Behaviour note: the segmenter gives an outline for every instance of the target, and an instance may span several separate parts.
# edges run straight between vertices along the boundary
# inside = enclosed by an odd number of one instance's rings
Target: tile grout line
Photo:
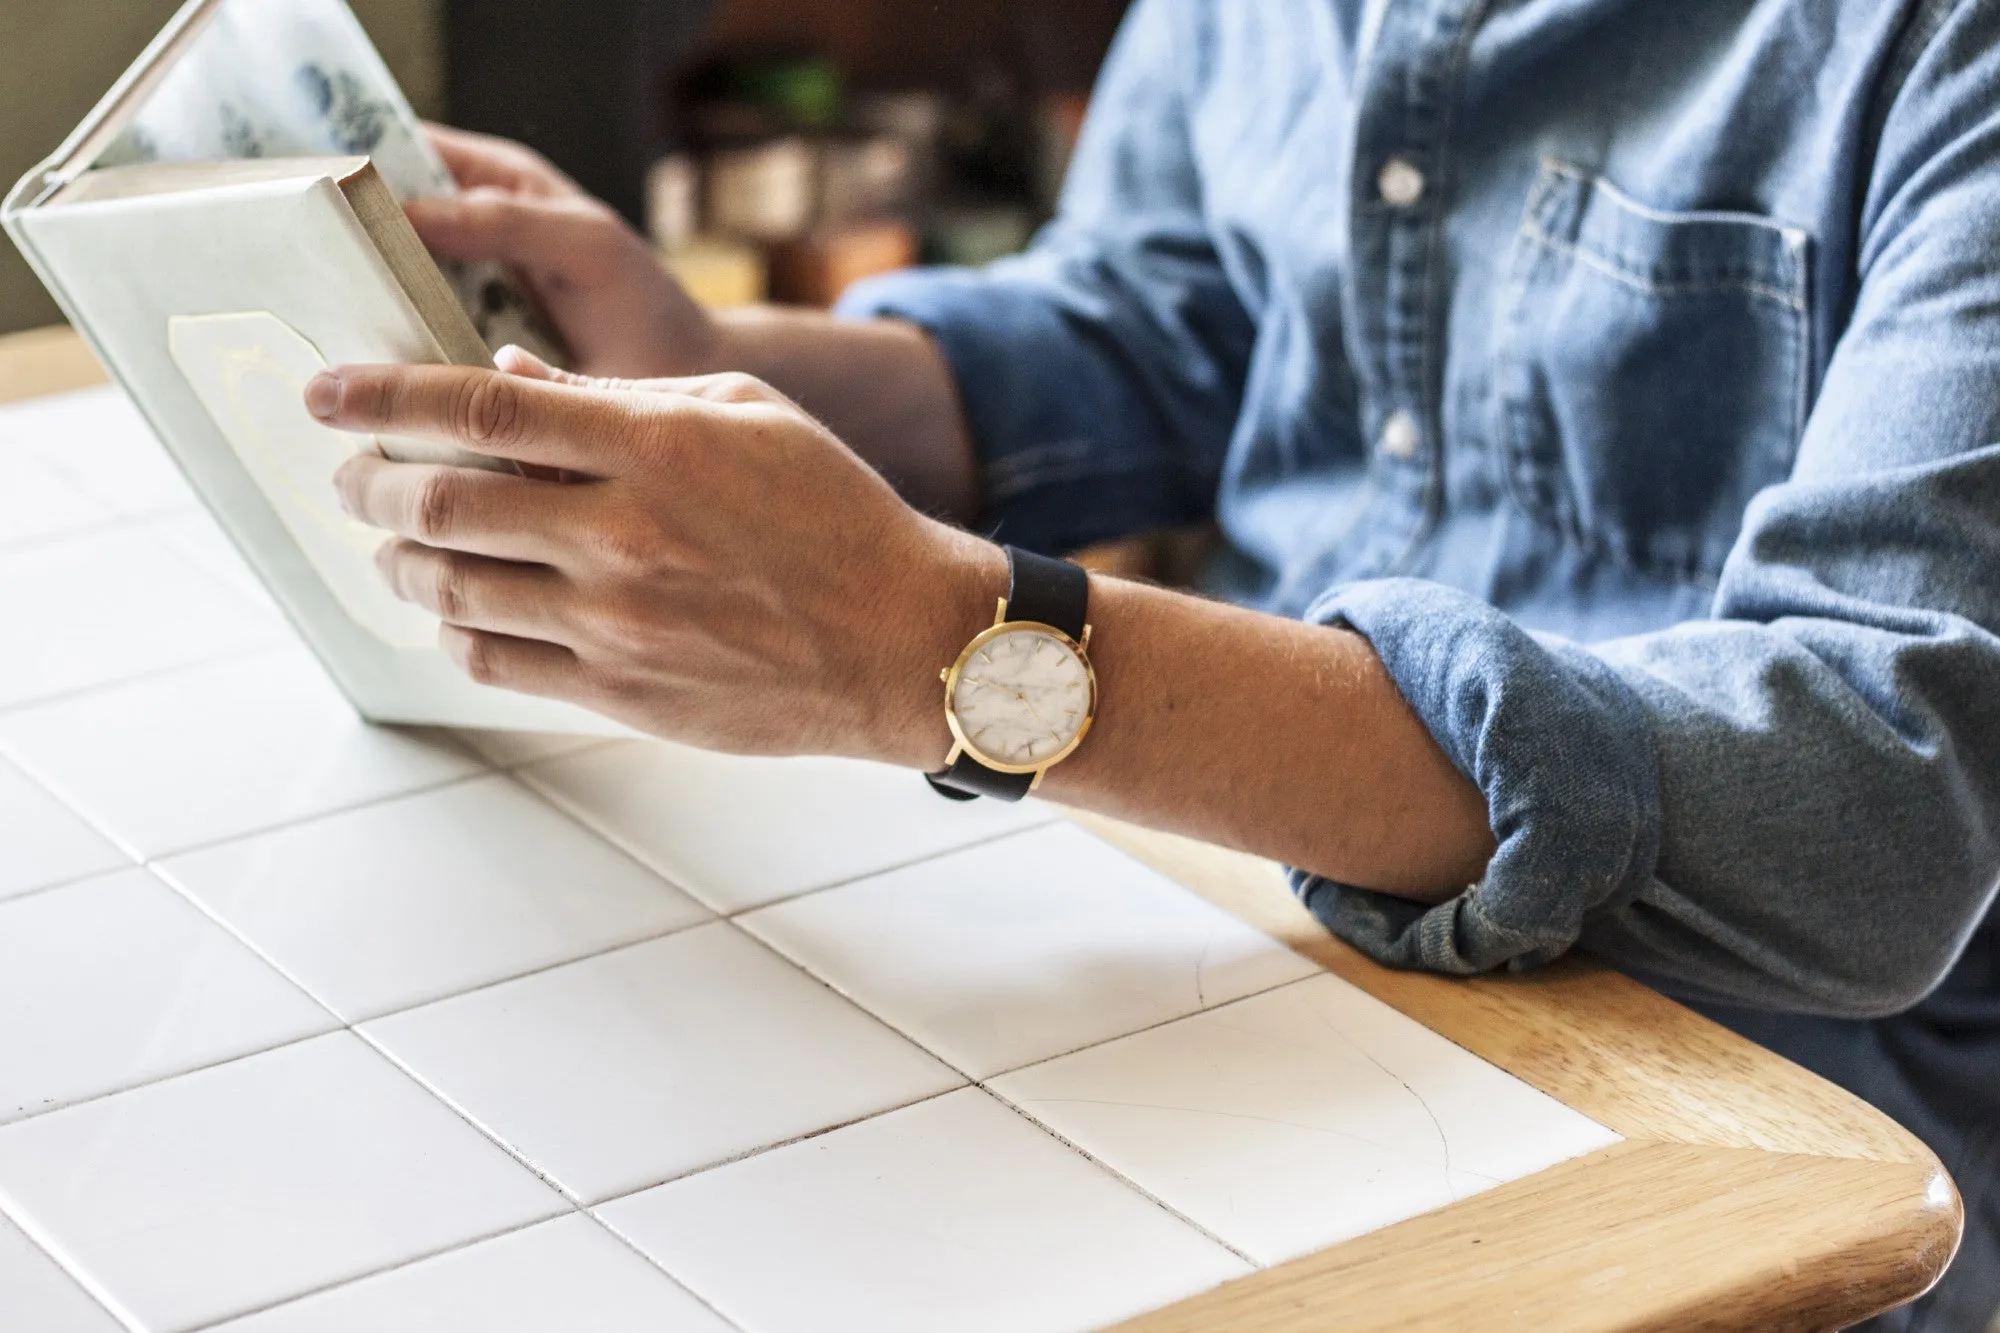
[[[0,562],[17,556],[33,554],[72,540],[85,540],[145,526],[153,520],[114,514],[108,517],[37,535],[0,541]],[[68,477],[56,472],[57,479],[74,489],[74,485]],[[92,497],[92,503],[99,503]]]
[[[128,1333],[148,1333],[142,1322],[77,1260],[42,1227],[4,1189],[0,1189],[0,1218],[10,1222],[43,1254]]]
[[[917,1039],[820,976],[734,917],[720,915],[693,894],[675,885],[652,866],[634,861],[639,869],[686,897],[709,916],[630,939],[616,941],[577,955],[560,958],[442,994],[351,1019],[346,1016],[187,888],[161,859],[144,860],[26,891],[0,900],[0,912],[15,903],[77,887],[99,879],[143,871],[232,938],[326,1013],[337,1026],[249,1051],[214,1060],[138,1082],[111,1088],[8,1120],[0,1120],[1,1129],[92,1104],[170,1080],[212,1070],[341,1031],[349,1031],[374,1048],[377,1042],[359,1029],[363,1025],[377,1023],[575,965],[597,961],[617,953],[650,945],[705,927],[726,924],[734,927],[754,944],[766,950],[817,985],[938,1061],[964,1081],[963,1086],[978,1084],[978,1080]],[[490,777],[506,778],[511,775],[504,770],[487,773],[476,773],[397,796],[374,798],[365,803],[238,836],[243,840],[409,797],[427,795]],[[226,845],[238,839],[228,838],[164,854],[162,859],[171,859]],[[968,846],[966,850],[1035,830],[1022,828]],[[847,881],[821,889],[809,890],[783,901],[788,902],[859,881]],[[587,836],[599,837],[595,830],[572,819]],[[706,1170],[741,1158],[730,1158],[695,1169]],[[1030,1063],[1037,1063],[1075,1052],[1066,1051]],[[114,844],[121,853],[134,855],[124,844]],[[386,1051],[381,1052],[401,1069],[402,1063]],[[92,824],[92,829],[109,838],[109,832]],[[761,910],[762,906],[743,910],[738,916]],[[664,1184],[681,1177],[671,1177],[654,1184]],[[540,1170],[524,1162],[539,1175]],[[0,758],[8,757],[0,748]],[[611,845],[622,854],[624,849]]]
[[[31,460],[107,515],[65,528],[30,536],[0,540],[0,561],[73,542],[80,542],[132,531],[143,531],[171,547],[172,539],[157,530],[166,524],[193,516],[214,519],[197,498],[167,506],[136,511],[119,510],[90,491],[76,474],[38,455]],[[177,548],[175,555],[209,579],[213,577]]]
[[[625,1248],[729,1327],[743,1333],[744,1325],[731,1318],[705,1296],[679,1277],[615,1226],[589,1209],[583,1209],[582,1215]]]
[[[1330,972],[1316,964],[1317,972],[1275,983],[1216,1004],[1166,1018],[1151,1024],[1064,1051],[1053,1053],[983,1077],[975,1076],[914,1035],[863,1005],[859,999],[848,994],[816,974],[777,945],[743,926],[744,930],[760,943],[877,1021],[967,1080],[966,1086],[981,1090],[1033,1125],[1200,1234],[1258,1270],[1266,1267],[1241,1250],[1074,1142],[993,1087],[990,1082],[1001,1078],[1210,1013],[1217,1012],[1262,996],[1311,981]]]
[[[904,1103],[868,1113],[834,1125],[825,1127],[773,1144],[761,1145],[746,1152],[724,1160],[706,1164],[690,1172],[646,1185],[637,1190],[631,1191],[593,1205],[585,1205],[577,1194],[526,1156],[523,1152],[474,1117],[456,1102],[419,1075],[391,1052],[370,1034],[360,1031],[356,1025],[348,1022],[323,998],[271,958],[228,923],[222,919],[193,897],[178,884],[168,880],[163,876],[159,876],[173,892],[190,902],[194,908],[212,921],[270,967],[333,1018],[340,1026],[336,1028],[241,1056],[206,1067],[211,1069],[264,1055],[342,1032],[349,1034],[361,1041],[403,1075],[421,1091],[456,1116],[465,1124],[547,1185],[568,1205],[568,1213],[572,1214],[580,1212],[592,1216],[593,1220],[597,1220],[592,1209],[603,1206],[665,1184],[761,1155],[765,1152],[813,1138],[899,1110],[961,1090],[971,1085],[968,1081],[939,1093],[929,1094]],[[403,1261],[384,1269],[358,1274],[310,1291],[289,1296],[284,1300],[263,1308],[275,1308],[275,1304],[285,1304],[319,1292],[355,1283],[384,1272],[445,1253],[477,1243],[481,1240],[494,1238],[494,1235],[512,1234],[512,1230],[482,1237],[442,1250]],[[678,1286],[685,1288],[686,1284],[681,1282],[673,1273],[640,1251],[641,1258],[646,1258],[649,1263]],[[130,1093],[184,1076],[182,1074],[169,1076],[122,1090],[123,1093]],[[145,1333],[145,1330],[135,1323],[129,1326],[133,1333]],[[246,1317],[249,1312],[240,1312],[227,1317],[231,1319]],[[747,932],[742,932],[752,942],[768,949]],[[89,1100],[101,1100],[106,1097],[120,1095],[120,1093],[110,1093]],[[628,948],[652,942],[649,940],[619,947]],[[71,1109],[67,1107],[57,1108],[41,1114],[54,1114],[61,1110]],[[605,954],[618,951],[615,947],[592,957],[601,957]],[[87,1289],[95,1292],[99,1287],[93,1280]],[[772,950],[773,955],[785,962],[791,961]],[[416,1008],[425,1007],[421,1005],[397,1012],[411,1012]],[[875,1021],[888,1028],[888,1024],[877,1017]],[[857,1010],[872,1018],[876,1017],[855,1006]],[[704,924],[714,924],[731,925],[727,922],[718,921]],[[0,1206],[4,1205],[5,1195],[0,1193]],[[689,1288],[689,1294],[700,1300],[702,1299]],[[944,1064],[946,1068],[953,1068],[946,1062],[940,1059],[939,1064]],[[629,1243],[624,1236],[618,1235],[619,1240]],[[735,1327],[735,1321],[729,1320],[724,1320]],[[543,1218],[538,1221],[550,1221],[554,1218]],[[82,1105],[87,1103],[71,1103],[70,1106]],[[526,1226],[512,1229],[514,1231],[523,1230]],[[818,981],[808,973],[809,979]],[[572,961],[581,962],[588,960],[578,959]],[[669,937],[660,935],[654,939]],[[919,1044],[916,1049],[925,1050]],[[193,1073],[198,1071],[184,1071],[184,1073]],[[676,931],[668,934],[677,934],[682,932]],[[741,931],[740,927],[730,927]],[[13,1123],[25,1123],[24,1120]],[[562,966],[567,964],[558,964],[554,966]],[[893,1033],[896,1029],[889,1028]],[[37,1117],[27,1117],[31,1120]],[[445,999],[457,998],[452,996]],[[708,1305],[704,1299],[703,1304]]]
[[[1313,966],[1314,972],[1264,985],[1231,998],[1153,1021],[1132,1029],[1028,1060],[982,1077],[971,1074],[912,1033],[882,1017],[860,999],[825,978],[750,925],[732,918],[725,918],[751,938],[829,990],[964,1077],[969,1084],[984,1087],[989,1080],[1001,1078],[1213,1012],[1333,973],[1273,938],[1273,943],[1293,956],[1301,958]]]
[[[210,656],[153,667],[128,675],[117,676],[87,685],[70,687],[47,694],[0,702],[0,723],[15,714],[77,701],[95,694],[134,685],[152,683],[171,675],[237,661],[273,652],[286,646],[274,640],[233,649]]]
[[[614,943],[575,957],[558,960],[452,992],[350,1020],[198,900],[161,866],[141,863],[0,901],[0,914],[14,902],[78,886],[96,879],[143,871],[230,936],[327,1014],[336,1025],[327,1029],[89,1095],[10,1120],[0,1120],[0,1130],[194,1074],[206,1072],[346,1030],[368,1042],[359,1027],[400,1016],[579,963],[590,962],[623,950],[657,942],[719,921],[711,917],[632,940]]]
[[[418,1075],[370,1034],[362,1032],[357,1024],[348,1020],[328,1001],[181,885],[157,870],[155,874],[175,892],[324,1010],[340,1025],[337,1030],[353,1036],[386,1061],[419,1089],[550,1187],[575,1210],[582,1207],[580,1198],[511,1145]],[[425,1006],[419,1005],[399,1012],[410,1012]],[[248,1059],[266,1051],[239,1058]],[[316,1036],[333,1035],[330,1031]],[[311,1036],[300,1041],[318,1039]]]
[[[59,782],[44,774],[17,749],[9,745],[4,734],[8,710],[0,707],[0,757],[21,771],[33,783],[138,866],[154,869],[163,861],[208,851],[404,799],[427,795],[487,778],[509,779],[512,773],[491,764],[444,729],[437,729],[448,744],[438,746],[474,767],[474,771],[440,779],[402,790],[374,795],[319,811],[283,818],[279,821],[147,854],[93,814]],[[192,671],[273,653],[278,649],[264,647],[190,664],[80,692],[64,702],[181,671]],[[87,875],[55,885],[42,886],[19,897],[79,882],[94,876]]]
[[[1167,1214],[1250,1266],[1253,1271],[1261,1271],[1268,1267],[1140,1184],[1036,1117],[1002,1093],[984,1083],[979,1083],[978,1088],[1000,1104],[1101,1171],[1106,1176],[1150,1202]]]
[[[977,840],[814,887],[800,890],[780,897],[722,914],[724,918],[733,921],[738,918],[800,901],[819,894],[853,886],[869,880],[898,873],[964,853],[988,847],[998,843],[1046,830],[1061,819],[1061,815],[1053,815],[1045,821],[986,835]]]
[[[361,1041],[421,1090],[548,1185],[575,1210],[581,1204],[571,1192],[553,1180],[447,1098],[429,1086],[367,1034],[362,1033],[326,999],[178,883],[155,870],[158,879],[327,1013],[339,1027],[335,1029],[237,1058],[245,1060],[343,1032]]]
[[[546,760],[535,760],[508,770],[509,774],[599,838],[694,899],[725,920],[892,873],[1048,827],[1063,817],[1054,813],[1041,822],[984,835],[976,840],[789,893],[777,898],[731,910],[712,901],[708,895],[657,864],[628,838],[606,826],[580,803],[528,771],[537,766],[562,762],[572,756],[560,756]]]
[[[349,1020],[337,1014],[345,1026],[358,1031],[361,1026],[374,1024],[416,1013],[422,1010],[493,990],[502,986],[539,977],[566,967],[597,961],[623,951],[635,949],[676,937],[704,927],[721,923],[721,919],[711,916],[688,923],[650,932],[639,937],[610,943],[577,955],[535,965],[514,973],[469,985],[464,988]]]
[[[418,1073],[371,1034],[350,1025],[346,1030],[402,1074],[412,1083],[552,1189],[576,1211],[584,1207],[581,1197],[488,1126],[432,1082]]]
[[[977,1086],[1180,1022],[1332,974],[1322,969],[1313,975],[1282,981],[1188,1013],[1171,1016],[1132,1030],[1041,1056],[983,1077],[974,1076],[901,1026],[888,1021],[740,922],[714,916],[572,957],[561,959],[445,994],[350,1020],[210,910],[159,866],[143,864],[102,872],[0,901],[0,914],[13,903],[116,875],[143,871],[193,907],[326,1013],[336,1026],[92,1094],[0,1122],[0,1131],[184,1077],[217,1069],[340,1032],[351,1032],[373,1048],[377,1043],[359,1028],[572,966],[597,961],[617,953],[653,944],[708,926],[730,924],[803,975],[949,1069],[963,1080],[960,1087]],[[741,1160],[765,1149],[753,1149],[641,1187],[648,1189]],[[864,1116],[766,1146],[783,1146],[870,1118]],[[884,1114],[944,1094],[940,1092],[872,1114]],[[402,1069],[402,1061],[384,1051],[384,1055]],[[613,1196],[620,1200],[639,1190]]]
[[[95,694],[111,692],[140,684],[154,684],[169,676],[200,671],[221,665],[238,663],[259,656],[275,656],[292,650],[290,645],[277,642],[235,649],[213,656],[151,668],[131,676],[114,678],[97,684],[72,688],[54,695],[0,705],[0,722],[14,715],[74,702]]]
[[[148,870],[144,863],[131,861],[128,856],[124,864],[102,868],[27,889],[0,898],[0,913],[4,913],[11,906],[103,879]],[[112,849],[122,856],[126,856],[124,849],[114,845]]]
[[[176,1333],[199,1333],[286,1307],[292,1304],[406,1269],[469,1249],[481,1244],[521,1234],[536,1227],[560,1221],[564,1218],[583,1215],[580,1209],[573,1208],[563,1212],[476,1236],[400,1260],[392,1264],[360,1274],[337,1279],[285,1297],[248,1308],[231,1311],[216,1319],[180,1330]],[[142,1329],[136,1329],[133,1333],[148,1333]]]
[[[213,851],[238,843],[244,843],[336,818],[371,810],[403,800],[429,796],[491,778],[503,779],[508,775],[487,768],[474,756],[471,761],[482,765],[477,771],[440,779],[407,789],[370,796],[318,812],[284,818],[276,822],[168,849],[142,859],[141,864],[154,867],[168,861]]]
[[[537,763],[547,763],[571,756],[559,756],[550,760],[532,760],[518,765],[498,765],[453,734],[446,737],[472,761],[480,765],[481,771],[397,794],[372,799],[349,807],[328,811],[164,854],[175,857],[409,797],[419,796],[467,784],[488,776],[501,776],[546,802],[581,828],[622,853],[669,886],[674,887],[715,915],[709,921],[682,926],[637,940],[616,944],[591,954],[550,964],[537,969],[363,1020],[348,1021],[333,1006],[239,931],[211,910],[160,866],[159,858],[138,858],[136,850],[75,807],[76,805],[0,744],[0,753],[14,762],[42,788],[128,856],[134,856],[138,865],[257,957],[319,1007],[339,1026],[326,1031],[99,1095],[15,1121],[15,1124],[331,1035],[338,1030],[351,1033],[407,1077],[420,1089],[554,1190],[570,1206],[569,1212],[584,1214],[638,1254],[677,1286],[686,1290],[706,1307],[714,1308],[664,1266],[654,1261],[614,1227],[599,1218],[594,1211],[655,1188],[755,1157],[975,1086],[1160,1208],[1257,1269],[1260,1265],[1055,1131],[988,1085],[986,1080],[976,1079],[924,1043],[839,989],[735,919],[765,909],[1047,828],[1062,817],[1056,813],[1047,821],[1004,831],[977,840],[733,912],[723,912],[640,856],[620,838],[602,828],[562,798],[521,771]],[[399,1059],[371,1035],[358,1030],[361,1022],[374,1022],[561,967],[579,964],[630,948],[636,948],[707,924],[729,924],[750,940],[882,1027],[926,1054],[964,1081],[946,1091],[927,1095],[788,1139],[762,1146],[587,1206],[579,1197],[505,1140],[475,1118]],[[65,1256],[39,1238],[39,1228],[31,1228],[18,1218],[17,1225],[117,1318],[121,1307],[85,1270],[64,1261]],[[311,1291],[288,1296],[273,1304],[288,1304],[319,1292],[358,1282],[426,1259],[524,1229],[539,1222],[471,1240],[428,1255],[418,1256],[378,1270],[342,1279]],[[992,1079],[1194,1016],[1188,1013],[1162,1020],[1147,1027],[1049,1056],[991,1076]],[[158,675],[189,669],[223,660],[254,656],[269,651],[269,648],[255,648],[196,664],[164,669]],[[1212,1007],[1216,1010],[1309,978],[1295,978]],[[30,891],[26,896],[70,886],[96,876]],[[134,1333],[143,1333],[135,1320],[121,1318]],[[0,1214],[9,1212],[4,1194],[0,1194]],[[245,1317],[250,1311],[229,1316],[229,1318]],[[1202,1007],[1195,1014],[1213,1011]],[[108,875],[119,871],[100,872]]]
[[[966,1080],[964,1087],[950,1091],[960,1091],[967,1087],[976,1088],[1020,1116],[1032,1126],[1042,1131],[1187,1226],[1246,1263],[1255,1271],[1266,1267],[1238,1248],[1084,1149],[992,1087],[990,1081],[1015,1073],[1205,1014],[1218,1011],[1291,986],[1314,980],[1320,975],[1327,975],[1327,970],[1315,964],[1316,972],[1308,976],[1292,978],[1233,998],[1222,1003],[1169,1017],[1152,1024],[1065,1051],[1045,1056],[982,1078],[975,1076],[942,1053],[845,992],[791,956],[776,944],[751,930],[747,925],[740,925],[739,929],[777,956],[851,1005]],[[645,1187],[620,1197],[627,1198],[670,1181]],[[950,1094],[941,1093],[906,1105],[913,1105]],[[875,1117],[869,1116],[846,1123],[852,1125]],[[840,1125],[819,1132],[830,1133],[847,1125]],[[1285,947],[1282,942],[1273,940],[1280,948]],[[730,1165],[726,1161],[715,1166]],[[890,1114],[886,1110],[876,1115]],[[1025,833],[1032,829],[1015,831]]]
[[[759,1158],[769,1153],[808,1142],[961,1092],[977,1089],[978,1085],[968,1080],[938,1092],[926,1093],[905,1101],[767,1144],[760,1145],[707,1162],[674,1175],[656,1179],[582,1206],[589,1211],[616,1206],[651,1191],[674,1185]]]

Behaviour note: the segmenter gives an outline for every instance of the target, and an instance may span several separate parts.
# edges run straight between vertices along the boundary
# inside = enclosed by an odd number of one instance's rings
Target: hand
[[[720,335],[713,320],[666,273],[649,245],[612,208],[593,198],[542,157],[519,143],[439,126],[429,126],[430,137],[464,191],[454,198],[413,201],[406,208],[413,225],[431,251],[446,259],[503,262],[518,273],[542,305],[576,356],[576,369],[590,375],[636,377],[663,374],[694,374],[718,367]]]
[[[393,590],[443,619],[442,646],[476,681],[574,701],[662,737],[740,753],[836,753],[934,769],[948,752],[937,673],[988,620],[1006,581],[1004,558],[995,546],[922,516],[824,428],[771,388],[739,374],[645,383],[594,381],[556,371],[511,347],[501,354],[502,372],[441,366],[349,366],[314,379],[306,403],[317,419],[343,429],[443,439],[477,452],[590,478],[569,484],[357,455],[335,477],[344,506],[357,517],[397,534],[378,559]]]

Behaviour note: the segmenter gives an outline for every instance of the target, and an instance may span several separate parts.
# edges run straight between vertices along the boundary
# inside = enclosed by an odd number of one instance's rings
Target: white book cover
[[[626,734],[622,728],[582,709],[473,684],[436,647],[436,620],[389,595],[373,569],[372,552],[385,536],[346,519],[335,500],[330,475],[358,447],[406,458],[421,449],[410,441],[373,441],[328,430],[304,412],[302,386],[321,366],[365,362],[489,364],[487,346],[532,338],[522,304],[490,292],[495,273],[437,273],[408,234],[400,274],[360,216],[345,190],[366,168],[363,151],[397,198],[447,192],[453,184],[359,26],[340,0],[192,0],[63,147],[14,188],[0,220],[356,708],[372,720],[482,728]],[[93,197],[91,172],[150,163],[209,163],[262,158],[261,166],[207,175],[189,166],[195,186]],[[428,323],[412,299],[413,281],[435,285]]]

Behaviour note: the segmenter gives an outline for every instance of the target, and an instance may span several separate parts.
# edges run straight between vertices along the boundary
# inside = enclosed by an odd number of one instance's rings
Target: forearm
[[[1091,597],[1092,657],[1100,685],[1100,709],[1091,734],[1074,757],[1050,771],[1039,792],[1048,799],[1260,854],[1349,883],[1426,901],[1443,900],[1479,878],[1494,846],[1481,793],[1454,768],[1400,694],[1367,641],[1358,635],[1262,615],[1141,584],[1094,576]],[[992,545],[966,537],[947,578],[949,613],[929,619],[920,650],[890,667],[897,678],[917,684],[893,692],[883,731],[898,762],[935,769],[950,746],[936,674],[991,617],[1007,578],[1004,556]]]
[[[892,320],[845,321],[814,311],[759,307],[720,315],[714,369],[744,371],[770,383],[817,417],[884,476],[919,510],[958,522],[972,522],[979,507],[978,472],[951,369],[930,338],[914,325]]]

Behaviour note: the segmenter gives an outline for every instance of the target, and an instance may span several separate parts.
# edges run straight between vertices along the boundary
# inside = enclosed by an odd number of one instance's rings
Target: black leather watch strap
[[[1089,577],[1081,567],[1009,546],[1005,548],[1010,564],[1010,584],[1007,599],[1007,622],[1038,622],[1058,630],[1074,641],[1081,641],[1088,614]],[[963,751],[949,768],[925,776],[935,791],[951,800],[968,801],[983,796],[1014,803],[1024,798],[1034,784],[1034,773],[1010,774],[993,770]]]
[[[1011,573],[1006,620],[1036,622],[1055,628],[1074,641],[1080,640],[1087,620],[1089,581],[1086,571],[1074,564],[1009,547],[1004,548],[1009,556]]]

